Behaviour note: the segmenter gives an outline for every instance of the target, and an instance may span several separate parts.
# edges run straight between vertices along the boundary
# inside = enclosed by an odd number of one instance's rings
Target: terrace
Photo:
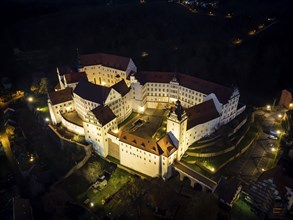
[[[143,114],[139,114],[135,113],[129,116],[129,119],[128,119],[119,125],[119,129],[149,140],[154,139],[159,140],[166,132],[166,119],[167,111],[160,109],[146,109],[146,110]]]

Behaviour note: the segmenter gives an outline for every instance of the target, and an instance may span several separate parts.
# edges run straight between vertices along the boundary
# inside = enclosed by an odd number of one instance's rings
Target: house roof
[[[158,145],[161,149],[163,153],[162,154],[163,156],[168,157],[176,151],[178,149],[175,146],[168,133],[165,136],[157,142]]]
[[[88,80],[81,79],[76,87],[73,92],[84,99],[91,101],[96,103],[103,104],[107,98],[110,92],[111,88],[110,88],[103,86],[94,84],[87,81]]]
[[[218,195],[219,198],[230,204],[232,203],[235,198],[236,194],[237,191],[240,186],[240,181],[235,178],[231,178],[229,179],[222,177],[221,177],[216,189],[215,190],[215,194]]]
[[[144,72],[139,72],[136,76],[138,80],[141,84],[144,84],[148,82],[163,83],[168,83],[175,78],[179,84],[185,87],[202,93],[207,95],[213,93],[214,93],[222,104],[223,104],[227,103],[231,96],[233,92],[233,89],[231,88],[208,81],[192,76],[186,74],[170,72],[162,72],[146,71],[142,71]]]
[[[72,73],[68,73],[64,74],[66,81],[68,84],[72,83],[76,83],[80,81],[81,78],[82,80],[82,78],[86,80],[88,80],[87,76],[85,72],[70,72]]]
[[[110,88],[113,88],[114,89],[123,96],[125,96],[130,90],[130,89],[126,84],[124,79],[115,84]]]
[[[99,105],[99,106],[93,109],[92,112],[95,116],[96,118],[102,126],[106,125],[107,124],[111,121],[115,119],[116,117],[114,113],[112,111],[108,106]]]
[[[130,61],[130,58],[121,56],[107,54],[99,53],[97,54],[92,54],[80,55],[80,60],[82,65],[85,66],[97,65],[101,65],[125,71],[127,68]]]
[[[148,140],[135,135],[129,133],[124,131],[122,131],[119,139],[120,141],[128,144],[138,148],[160,156],[161,152],[158,146],[157,147],[157,143],[151,140]]]
[[[52,105],[54,105],[65,102],[73,100],[72,99],[72,89],[68,87],[66,88],[65,89],[52,92],[49,93],[49,97],[51,101]]]
[[[55,92],[56,90],[60,90],[61,88],[61,86],[59,82],[54,88]]]
[[[262,181],[272,179],[277,188],[281,195],[285,195],[284,194],[286,191],[284,184],[284,178],[283,171],[281,166],[277,166],[273,168],[265,171],[259,176],[258,181]]]
[[[214,104],[213,100],[209,100],[196,105],[195,105],[187,109],[186,110],[187,115],[188,117],[187,126],[187,130],[199,124],[202,124],[211,120],[215,119],[220,116]]]

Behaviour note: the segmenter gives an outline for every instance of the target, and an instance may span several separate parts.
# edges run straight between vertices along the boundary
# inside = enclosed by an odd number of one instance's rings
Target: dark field
[[[260,105],[268,102],[272,103],[274,98],[278,98],[281,89],[293,86],[288,79],[288,75],[292,74],[292,43],[293,35],[290,30],[293,19],[290,15],[291,2],[287,0],[272,1],[266,0],[219,1],[219,7],[215,11],[216,16],[207,16],[207,10],[201,10],[197,13],[193,13],[182,5],[165,1],[149,1],[141,6],[136,0],[114,1],[112,5],[106,6],[104,1],[64,1],[47,1],[51,3],[38,4],[6,5],[0,9],[2,13],[0,43],[0,74],[11,76],[17,88],[29,88],[32,72],[44,72],[53,80],[52,85],[56,82],[55,66],[76,63],[76,47],[82,53],[105,52],[132,57],[139,70],[153,70],[183,72],[229,86],[235,83],[239,86],[242,96],[242,101],[249,104]],[[246,33],[264,23],[268,27],[252,37]],[[240,45],[233,45],[232,41],[238,37],[244,40]],[[267,17],[275,17],[277,22],[272,25],[267,21]],[[228,12],[233,12],[233,18],[227,19],[224,15]]]

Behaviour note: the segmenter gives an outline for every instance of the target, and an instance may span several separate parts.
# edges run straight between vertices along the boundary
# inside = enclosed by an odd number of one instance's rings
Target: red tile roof
[[[165,83],[169,83],[176,75],[176,78],[180,85],[184,86],[185,87],[202,93],[207,95],[211,93],[214,93],[222,104],[223,104],[227,103],[231,96],[233,92],[232,88],[227,87],[208,81],[192,76],[185,74],[170,72],[166,72],[142,71],[144,72],[139,72],[136,76],[139,82],[143,84],[148,83],[146,82]]]
[[[187,115],[188,117],[187,126],[187,130],[199,124],[202,124],[211,120],[215,119],[220,116],[214,104],[213,100],[209,100],[207,101],[206,101],[197,105],[195,105],[187,109],[186,110]]]
[[[157,142],[158,145],[161,149],[163,153],[162,154],[163,156],[168,157],[176,151],[176,148],[168,134],[167,133],[164,137]]]
[[[79,82],[80,80],[80,79],[84,78],[82,79],[88,80],[87,76],[85,72],[70,72],[72,73],[68,73],[64,74],[66,81],[68,84],[75,83]]]
[[[49,97],[51,101],[52,105],[54,105],[69,101],[73,100],[72,99],[72,89],[68,87],[66,88],[65,89],[52,92],[49,93]]]
[[[130,61],[130,58],[121,56],[107,54],[99,53],[97,54],[92,54],[80,55],[80,58],[82,65],[86,66],[97,65],[101,65],[125,71],[127,68]]]
[[[129,133],[124,131],[122,131],[119,139],[120,141],[128,144],[138,148],[149,152],[154,154],[159,155],[161,154],[160,150],[157,145],[155,141],[145,139],[135,135]]]
[[[106,125],[107,124],[116,118],[115,114],[112,111],[108,106],[99,105],[99,106],[92,110],[92,112],[95,116],[96,118],[102,126]]]

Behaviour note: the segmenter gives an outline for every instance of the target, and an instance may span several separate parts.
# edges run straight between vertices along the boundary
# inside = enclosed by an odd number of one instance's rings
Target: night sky
[[[240,89],[244,102],[258,105],[269,102],[278,97],[281,89],[293,87],[287,76],[292,74],[292,34],[289,30],[293,20],[290,11],[293,2],[288,0],[274,1],[270,0],[244,1],[220,0],[218,8],[214,10],[217,16],[213,17],[207,16],[207,11],[203,10],[196,15],[181,6],[165,1],[148,1],[148,4],[142,5],[136,0],[113,0],[111,5],[106,4],[110,1],[98,0],[49,0],[19,0],[9,1],[1,1],[1,46],[0,75],[11,77],[16,87],[27,89],[36,72],[42,72],[46,75],[55,83],[56,79],[54,72],[56,66],[69,64],[74,66],[76,62],[76,47],[82,53],[90,53],[103,52],[132,57],[139,70],[151,70],[183,72],[229,86],[236,83]],[[247,33],[266,21],[267,17],[276,19],[278,23],[250,38]],[[29,52],[24,60],[20,61],[16,51]],[[242,45],[234,46],[230,43],[238,37],[243,38]],[[227,12],[232,12],[234,17],[230,20],[223,18]],[[38,55],[29,55],[33,51],[39,51]],[[142,57],[143,52],[147,52],[148,57]]]

